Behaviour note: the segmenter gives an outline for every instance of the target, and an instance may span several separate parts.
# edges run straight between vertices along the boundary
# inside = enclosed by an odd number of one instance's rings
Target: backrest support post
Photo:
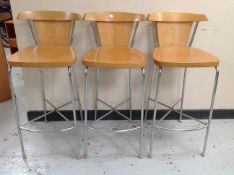
[[[136,33],[139,23],[139,21],[135,21],[137,22],[134,22],[132,31],[132,35],[131,35],[129,47],[132,48],[134,44]]]
[[[95,40],[97,47],[100,47],[101,46],[100,42],[100,38],[97,27],[97,23],[94,21],[92,22],[91,23],[92,27],[95,39]]]
[[[39,43],[38,36],[37,35],[37,31],[36,33],[35,28],[33,24],[32,20],[27,20],[28,25],[30,29],[33,39],[35,44],[38,45]]]
[[[195,23],[195,26],[194,26],[192,34],[190,38],[189,45],[187,46],[191,47],[196,33],[199,23],[197,20]]]

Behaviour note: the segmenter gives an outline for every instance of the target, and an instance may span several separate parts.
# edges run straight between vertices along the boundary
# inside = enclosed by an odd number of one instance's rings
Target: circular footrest
[[[28,127],[20,126],[19,127],[20,129],[31,132],[65,132],[71,130],[75,128],[75,126],[67,127],[68,128],[56,129],[32,129]]]
[[[155,124],[154,127],[158,129],[161,129],[171,131],[194,131],[204,129],[208,127],[208,126],[207,124],[203,124],[199,123],[200,124],[192,125],[190,123],[189,127],[188,125],[185,127],[172,127],[164,126],[165,124],[164,125],[160,124]]]
[[[130,132],[141,128],[141,125],[136,123],[130,123],[133,125],[122,129],[123,128],[117,127],[111,127],[107,129],[108,128],[101,128],[100,126],[100,128],[93,126],[97,123],[93,123],[93,124],[88,125],[88,129],[89,129],[102,132],[110,132],[115,133]],[[122,123],[121,125],[123,125]]]
[[[135,128],[121,129],[116,128],[108,129],[101,129],[89,126],[88,127],[88,128],[94,130],[102,132],[112,132],[116,133],[129,132],[136,130],[141,128],[141,126],[133,127]]]

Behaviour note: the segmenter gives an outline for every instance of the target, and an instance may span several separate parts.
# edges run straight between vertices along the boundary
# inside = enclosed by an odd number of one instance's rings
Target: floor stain
[[[8,140],[7,138],[4,138],[3,141],[4,142]]]

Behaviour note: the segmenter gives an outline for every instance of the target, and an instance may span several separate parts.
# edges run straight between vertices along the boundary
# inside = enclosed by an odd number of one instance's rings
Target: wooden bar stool
[[[163,13],[153,13],[149,14],[148,19],[152,22],[154,30],[155,47],[156,47],[153,51],[153,59],[154,63],[153,76],[155,72],[155,67],[159,66],[157,76],[155,97],[151,99],[150,94],[152,85],[153,75],[150,85],[150,90],[147,102],[147,110],[150,101],[154,101],[154,109],[150,145],[150,157],[152,157],[153,142],[154,132],[154,128],[167,130],[178,131],[191,131],[203,129],[206,129],[206,135],[202,154],[204,157],[206,149],[208,136],[213,113],[213,108],[215,97],[218,80],[219,73],[218,69],[219,61],[216,57],[200,49],[195,48],[191,48],[192,43],[199,23],[201,21],[207,21],[207,17],[202,14],[178,13],[165,12]],[[202,121],[191,116],[183,112],[183,107],[185,84],[187,68],[192,68],[194,67],[199,68],[210,67],[215,68],[215,78],[212,98],[211,101],[209,117],[207,122]],[[182,94],[180,99],[175,102],[172,106],[167,105],[159,101],[158,98],[162,68],[184,68],[183,82],[182,89]],[[192,127],[180,128],[174,128],[162,126],[161,121],[165,119],[171,111],[173,111],[179,114],[179,121],[181,121],[183,117],[194,120],[198,125]],[[161,105],[169,109],[169,110],[157,123],[156,120],[158,105]],[[173,108],[180,102],[180,111],[177,111]],[[146,115],[147,118],[147,111]]]
[[[145,59],[144,55],[137,49],[131,47],[133,47],[134,40],[138,25],[140,21],[145,20],[145,16],[141,14],[130,13],[120,12],[104,12],[102,13],[87,13],[85,16],[85,20],[90,21],[92,25],[95,36],[97,47],[92,49],[85,54],[83,59],[83,63],[85,67],[85,104],[84,102],[85,108],[85,155],[87,155],[87,136],[88,128],[99,131],[114,132],[118,133],[132,131],[140,128],[141,133],[140,138],[140,151],[139,155],[141,158],[142,150],[143,124],[144,100],[144,81],[145,73],[144,71]],[[108,68],[111,69],[129,69],[129,95],[128,99],[120,103],[114,107],[109,104],[100,98],[98,93],[99,87],[99,79],[100,75],[99,71],[101,68],[104,69]],[[131,80],[131,69],[140,69],[142,72],[141,97],[141,124],[133,128],[121,129],[117,128],[113,129],[103,129],[97,128],[94,124],[103,119],[112,112],[115,112],[125,119],[130,120],[132,119],[132,106],[131,87],[132,89]],[[93,123],[88,126],[87,106],[88,102],[87,81],[88,67],[92,67],[97,69],[95,109],[95,119]],[[111,111],[97,118],[97,113],[98,101],[111,109]],[[130,116],[129,117],[117,110],[117,108],[129,101]]]
[[[9,70],[9,74],[11,81],[11,88],[15,112],[16,121],[18,130],[21,147],[23,155],[23,158],[26,158],[21,131],[22,130],[33,132],[51,132],[68,131],[74,129],[75,131],[75,137],[77,149],[79,149],[79,144],[77,122],[75,107],[75,100],[77,100],[79,104],[80,111],[81,111],[81,107],[79,95],[78,93],[75,94],[74,86],[78,86],[74,70],[73,71],[72,67],[76,62],[77,58],[75,50],[71,47],[72,35],[75,24],[75,20],[81,19],[81,16],[78,14],[69,12],[49,11],[25,11],[18,14],[18,19],[25,19],[28,23],[34,39],[36,45],[21,49],[21,50],[10,56],[8,60]],[[39,68],[40,72],[40,76],[42,99],[44,114],[39,116],[32,120],[26,123],[21,124],[19,118],[19,114],[17,108],[16,98],[13,86],[11,71],[13,67],[34,68]],[[44,84],[43,72],[43,68],[67,68],[70,86],[71,99],[72,100],[58,107],[54,105],[45,97]],[[44,130],[33,129],[28,125],[33,122],[44,118],[47,122],[47,116],[52,113],[55,112],[61,116],[65,121],[69,122],[69,119],[65,116],[59,111],[60,108],[69,104],[72,103],[73,116],[74,122],[71,126],[64,128]],[[47,111],[46,104],[50,105],[54,110],[50,111]],[[77,150],[77,157],[79,156],[79,152]],[[82,116],[82,113],[79,114]]]

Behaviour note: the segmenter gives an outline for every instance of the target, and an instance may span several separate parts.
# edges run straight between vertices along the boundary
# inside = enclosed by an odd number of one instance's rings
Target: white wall
[[[234,54],[233,45],[234,37],[233,33],[234,29],[234,0],[208,0],[204,1],[190,0],[143,0],[83,0],[42,0],[38,1],[26,0],[11,0],[11,2],[15,24],[16,32],[19,48],[30,46],[33,42],[29,29],[25,21],[16,20],[16,17],[19,12],[25,10],[57,10],[77,12],[81,14],[92,11],[124,11],[137,12],[146,14],[150,12],[159,11],[177,11],[201,13],[205,13],[208,17],[209,21],[200,24],[193,45],[195,47],[201,48],[212,53],[221,59],[220,68],[220,80],[217,93],[215,108],[227,109],[234,108],[234,82],[232,78],[234,74]],[[214,75],[214,69],[189,69],[185,97],[185,108],[190,109],[208,109],[211,97]],[[128,94],[127,87],[127,71],[107,70],[101,72],[102,76],[101,81],[100,94],[113,105],[126,98]],[[83,103],[84,69],[81,62],[83,54],[95,45],[89,25],[85,22],[76,23],[73,46],[77,49],[78,61],[75,67],[79,79],[81,99]],[[46,77],[46,93],[49,99],[56,104],[61,104],[70,98],[67,75],[65,70],[58,69],[54,70],[47,69],[45,73]],[[163,76],[160,96],[163,102],[173,103],[180,95],[182,75],[182,71],[173,69],[165,69]],[[29,110],[41,109],[39,82],[38,71],[31,69],[24,69],[24,77],[26,88]],[[148,82],[148,73],[152,70],[151,51],[151,39],[150,26],[148,22],[142,22],[139,27],[134,47],[138,48],[144,52],[147,57],[148,63],[146,67],[147,74],[146,81],[146,85]],[[140,71],[134,71],[133,82],[133,109],[140,109],[139,95],[140,91]],[[90,69],[89,74],[89,109],[93,109],[94,88],[95,72]],[[126,104],[123,108],[127,108]],[[100,106],[104,109],[106,107]]]

